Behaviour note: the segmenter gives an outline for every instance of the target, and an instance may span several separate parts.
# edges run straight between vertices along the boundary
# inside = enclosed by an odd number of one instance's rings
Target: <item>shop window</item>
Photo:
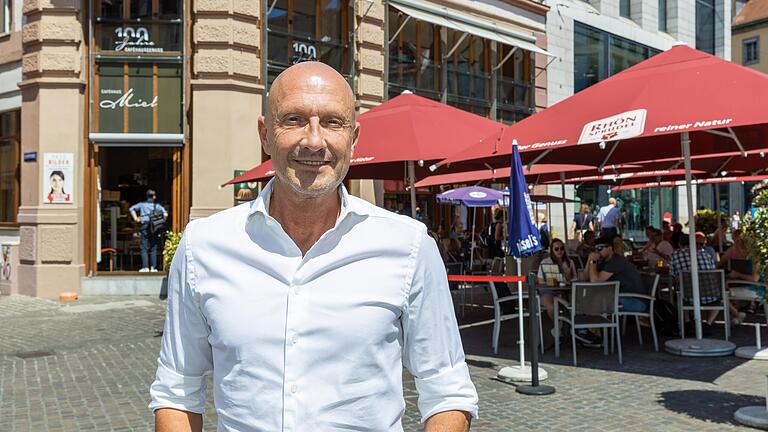
[[[94,49],[97,59],[112,56],[124,57],[133,55],[179,58],[182,50],[182,14],[180,0],[97,0],[97,9],[101,13],[95,18],[94,29]]]
[[[19,205],[20,185],[19,181],[20,177],[20,110],[0,113],[0,225],[7,224],[14,224],[17,220],[17,214]]]
[[[747,65],[753,64],[759,62],[759,37],[753,37],[742,41],[742,64]]]
[[[279,73],[290,65],[305,61],[319,61],[331,66],[344,75],[349,74],[349,13],[347,0],[315,0],[299,1],[277,0],[270,7],[267,18],[268,36],[267,56],[268,62],[268,84],[271,84]]]
[[[658,30],[661,32],[668,32],[667,13],[667,0],[658,0]]]
[[[93,123],[95,132],[110,133],[182,133],[182,73],[180,64],[127,62],[123,63],[103,62],[96,65],[94,93],[95,106]]]

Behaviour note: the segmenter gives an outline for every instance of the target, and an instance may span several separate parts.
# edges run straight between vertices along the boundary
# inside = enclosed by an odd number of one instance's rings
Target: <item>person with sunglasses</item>
[[[636,267],[621,254],[614,252],[614,239],[610,236],[605,236],[595,240],[595,252],[590,254],[585,267],[590,282],[620,281],[620,293],[631,293],[648,294],[647,290],[643,284],[640,273]],[[645,302],[634,298],[619,298],[619,306],[623,311],[636,312],[644,312],[648,306]]]
[[[539,265],[538,276],[539,284],[544,285],[548,277],[555,276],[546,273],[545,269],[554,265],[558,265],[563,280],[569,282],[576,279],[576,271],[574,263],[568,256],[565,250],[565,243],[561,240],[556,238],[551,241],[549,252],[549,256],[543,259]],[[538,290],[541,304],[544,306],[550,319],[554,320],[554,297],[561,295],[558,291],[544,288]]]

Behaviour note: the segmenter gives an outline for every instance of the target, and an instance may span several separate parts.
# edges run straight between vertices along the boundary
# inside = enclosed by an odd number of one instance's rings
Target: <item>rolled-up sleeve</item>
[[[402,320],[404,335],[404,349],[403,360],[406,367],[414,377],[419,396],[418,403],[422,423],[436,413],[453,410],[466,411],[476,418],[478,414],[478,397],[466,364],[444,266],[434,240],[424,232],[415,253],[412,281],[408,294],[406,308]]]
[[[212,356],[211,347],[208,341],[209,328],[201,311],[195,288],[194,260],[191,251],[192,234],[194,223],[190,223],[187,228],[174,256],[168,276],[168,289],[167,312],[155,380],[150,387],[151,402],[149,409],[170,408],[203,414],[205,407],[207,377],[212,370]]]

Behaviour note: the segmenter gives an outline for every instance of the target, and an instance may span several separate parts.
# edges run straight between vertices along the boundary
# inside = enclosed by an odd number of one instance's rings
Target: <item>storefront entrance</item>
[[[98,273],[137,272],[144,266],[141,255],[141,225],[133,221],[129,210],[131,206],[146,200],[146,193],[150,188],[158,193],[156,202],[168,212],[167,227],[171,230],[178,230],[173,222],[179,219],[176,215],[180,207],[180,197],[181,147],[109,147],[101,146],[97,151],[98,169],[96,219],[96,268]],[[163,272],[162,247],[162,239],[156,253],[157,269]]]

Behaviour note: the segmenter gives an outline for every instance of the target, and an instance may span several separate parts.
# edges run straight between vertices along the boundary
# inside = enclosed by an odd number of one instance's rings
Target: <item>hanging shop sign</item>
[[[293,50],[292,63],[295,64],[307,61],[317,61],[317,50],[315,46],[305,42],[297,41],[293,41],[292,46]]]
[[[112,63],[102,62],[97,65],[97,74],[98,86],[94,89],[97,115],[93,132],[110,133],[182,133],[182,78],[181,65],[161,63]]]
[[[74,153],[44,153],[43,158],[43,177],[42,181],[43,189],[43,202],[47,204],[70,204],[74,202],[74,187],[75,183],[74,174]]]
[[[114,54],[153,54],[178,53],[181,49],[181,26],[179,22],[166,22],[168,23],[136,24],[118,24],[100,23],[96,29],[99,48],[100,52],[114,52]]]

